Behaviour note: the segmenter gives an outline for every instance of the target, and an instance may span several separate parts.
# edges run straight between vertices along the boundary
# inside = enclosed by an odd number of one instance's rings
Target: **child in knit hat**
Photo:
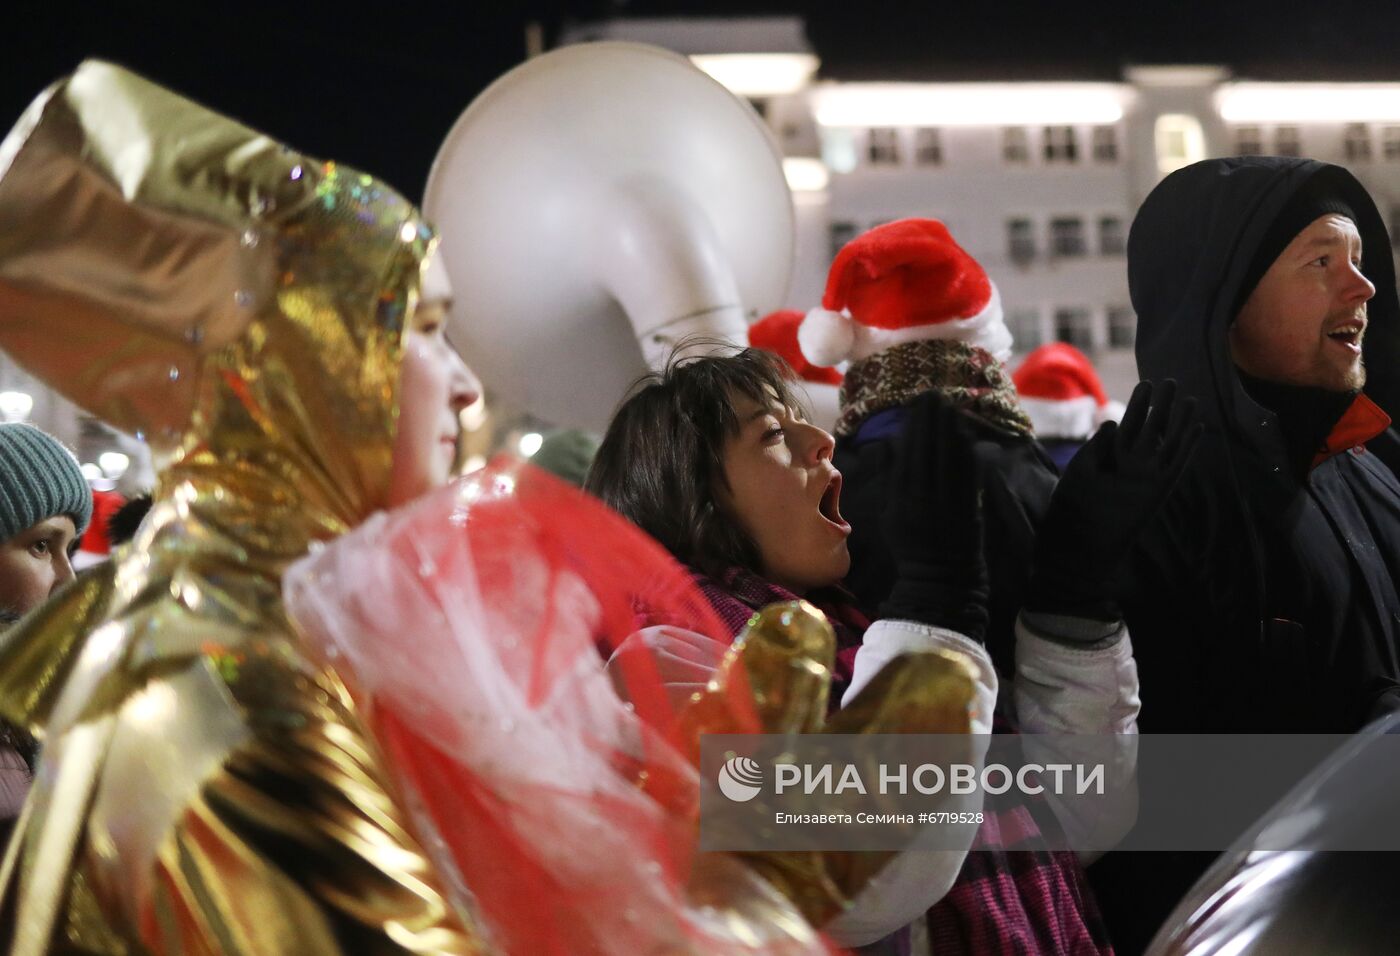
[[[0,424],[0,626],[7,625],[47,599],[50,593],[74,578],[70,558],[72,549],[90,522],[93,496],[74,456],[54,438],[31,424]]]

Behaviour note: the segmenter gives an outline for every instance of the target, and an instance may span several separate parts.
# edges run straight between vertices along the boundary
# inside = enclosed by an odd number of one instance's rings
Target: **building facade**
[[[782,155],[796,209],[797,243],[787,307],[805,309],[819,304],[831,260],[841,245],[875,224],[911,216],[940,218],[997,282],[1017,353],[1012,362],[1043,341],[1066,340],[1092,355],[1113,398],[1125,400],[1137,378],[1132,350],[1136,321],[1128,294],[1125,251],[1128,230],[1137,206],[1165,173],[1204,157],[1255,153],[1304,155],[1345,165],[1366,185],[1400,238],[1400,83],[1314,83],[1302,72],[1295,82],[1254,82],[1212,65],[1142,66],[1125,69],[1117,81],[871,82],[824,76],[799,17],[626,19],[583,24],[564,30],[561,43],[624,39],[662,46],[686,55],[752,105],[765,120]],[[31,420],[68,442],[98,481],[135,490],[150,482],[150,468],[141,442],[113,433],[38,384],[0,353],[0,420]]]
[[[1243,154],[1303,155],[1348,166],[1368,188],[1398,237],[1400,233],[1400,83],[1250,82],[1217,65],[1132,66],[1115,82],[1038,81],[893,83],[819,79],[819,65],[795,17],[749,20],[631,20],[581,26],[564,35],[565,42],[620,38],[652,43],[693,56],[697,64],[751,102],[768,124],[783,155],[797,210],[797,253],[787,306],[804,309],[819,304],[830,260],[844,243],[875,224],[911,216],[940,218],[997,283],[1018,357],[1044,341],[1068,341],[1092,355],[1113,398],[1125,400],[1137,379],[1132,349],[1136,322],[1128,292],[1125,251],[1128,230],[1137,207],[1164,174],[1201,158]]]

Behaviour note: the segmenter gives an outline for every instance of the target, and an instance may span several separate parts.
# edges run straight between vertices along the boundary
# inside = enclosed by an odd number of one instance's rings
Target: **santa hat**
[[[81,570],[101,562],[109,556],[111,548],[108,527],[111,516],[117,512],[125,502],[123,496],[114,491],[93,490],[91,494],[92,500],[92,519],[81,537],[78,549],[73,558],[74,568]]]
[[[798,330],[802,353],[815,364],[832,365],[846,359],[862,359],[897,344],[926,339],[955,339],[982,348],[1002,362],[1010,356],[1012,338],[1003,321],[998,291],[979,264],[955,242],[945,226],[934,219],[905,219],[876,227],[844,246],[833,261],[821,307],[809,312]]]
[[[784,359],[802,381],[839,386],[844,378],[836,368],[814,365],[805,358],[799,344],[798,332],[804,318],[803,312],[795,310],[781,310],[770,314],[748,328],[748,339],[751,346],[773,353]]]
[[[1033,350],[1013,374],[1013,381],[1019,393],[1021,406],[1030,418],[1037,435],[1042,437],[1078,439],[1089,438],[1103,422],[1120,418],[1124,406],[1108,399],[1092,363],[1082,352],[1067,343],[1051,343]]]

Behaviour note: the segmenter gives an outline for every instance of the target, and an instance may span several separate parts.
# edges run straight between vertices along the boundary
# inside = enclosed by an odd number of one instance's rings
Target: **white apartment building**
[[[797,17],[764,18],[626,19],[579,25],[564,32],[562,43],[612,39],[651,43],[685,54],[761,112],[782,152],[797,211],[797,255],[786,306],[804,309],[819,304],[831,258],[842,244],[875,224],[912,215],[939,218],[997,282],[1019,356],[1039,343],[1060,339],[1079,345],[1095,359],[1111,396],[1125,400],[1137,378],[1132,350],[1135,325],[1126,279],[1125,242],[1135,209],[1163,174],[1199,158],[1247,153],[1300,154],[1345,165],[1366,185],[1400,238],[1400,83],[1309,82],[1303,65],[1295,82],[1253,82],[1217,65],[1129,67],[1118,82],[1015,81],[875,83],[819,78],[820,64]],[[97,482],[135,489],[149,483],[150,470],[140,444],[99,424],[37,384],[0,353],[0,420],[33,420],[73,446]]]
[[[1136,321],[1127,289],[1125,246],[1132,215],[1164,174],[1200,158],[1251,153],[1303,155],[1348,166],[1367,187],[1400,237],[1400,83],[1346,83],[1252,82],[1214,65],[1129,67],[1118,83],[1047,81],[887,83],[818,79],[819,64],[797,17],[713,20],[622,20],[579,26],[565,33],[564,42],[619,38],[652,43],[686,54],[763,114],[782,152],[798,212],[797,258],[787,306],[806,309],[819,303],[831,259],[842,244],[877,223],[910,216],[938,217],[997,282],[1019,356],[1044,341],[1067,340],[1092,355],[1112,396],[1124,401],[1137,379],[1132,349]]]

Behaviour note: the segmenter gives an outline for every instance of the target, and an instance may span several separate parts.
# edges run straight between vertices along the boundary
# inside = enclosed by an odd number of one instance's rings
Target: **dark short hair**
[[[107,532],[110,545],[114,547],[127,542],[134,538],[141,524],[153,506],[153,500],[151,492],[146,492],[129,499],[107,519]]]
[[[586,479],[585,488],[649,534],[685,564],[715,578],[732,566],[760,571],[760,557],[755,543],[718,505],[716,490],[727,485],[722,456],[725,442],[739,433],[741,426],[734,402],[740,396],[766,405],[774,394],[787,407],[796,407],[789,368],[777,357],[754,348],[732,353],[685,359],[672,358],[663,370],[643,377],[614,415]]]

